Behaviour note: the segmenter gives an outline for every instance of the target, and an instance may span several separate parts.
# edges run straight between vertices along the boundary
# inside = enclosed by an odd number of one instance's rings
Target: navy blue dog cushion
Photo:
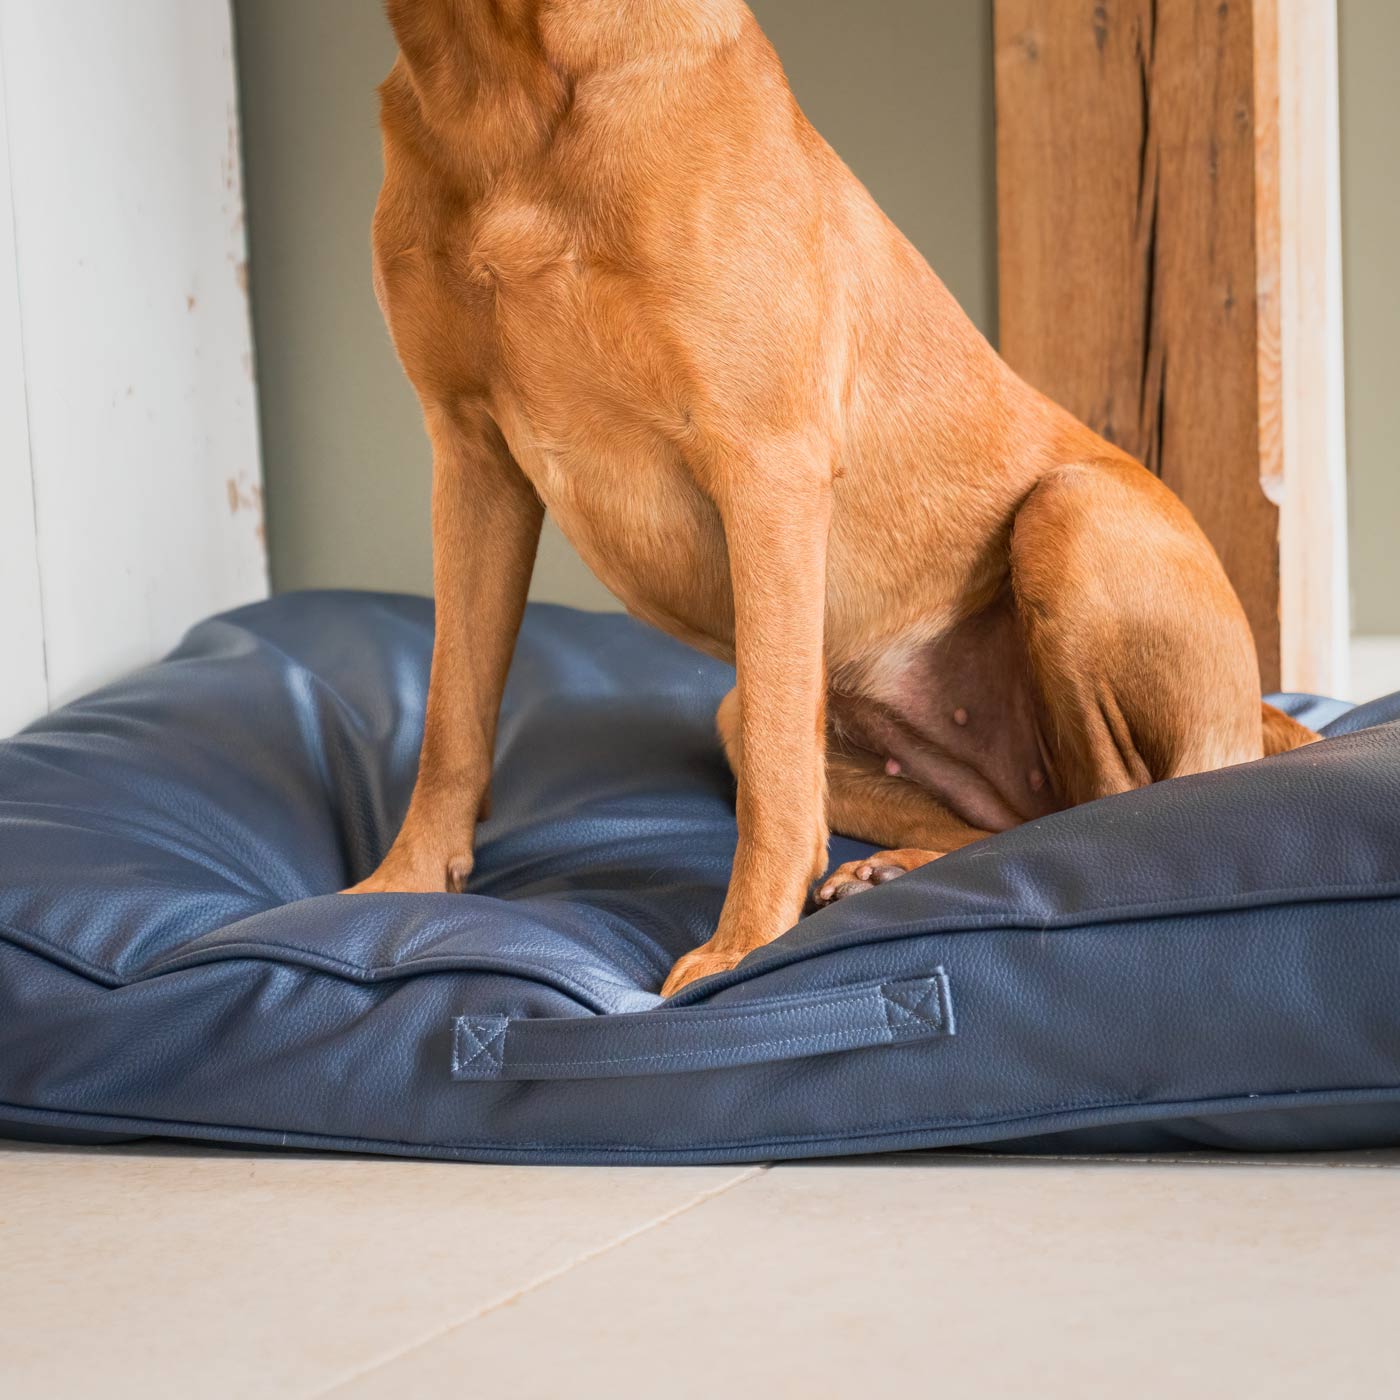
[[[1286,696],[1283,706],[1328,734],[1326,742],[1258,763],[1164,784],[1033,822],[817,913],[733,970],[663,1003],[657,991],[675,958],[710,935],[722,902],[735,844],[733,793],[712,720],[733,673],[626,618],[531,608],[504,701],[492,818],[483,826],[469,895],[344,897],[336,892],[371,871],[395,832],[413,786],[431,647],[432,605],[414,598],[322,592],[287,596],[202,623],[169,659],[58,712],[0,746],[0,1134],[71,1142],[151,1136],[499,1161],[707,1163],[959,1144],[1121,1150],[1173,1147],[1323,1148],[1400,1142],[1400,698],[1361,708]],[[869,849],[837,838],[834,863]]]

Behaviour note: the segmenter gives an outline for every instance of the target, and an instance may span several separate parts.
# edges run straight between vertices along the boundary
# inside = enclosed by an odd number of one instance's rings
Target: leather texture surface
[[[502,712],[493,817],[482,829],[469,895],[343,897],[335,892],[370,871],[394,834],[412,788],[431,648],[432,604],[417,598],[315,592],[286,596],[201,623],[171,657],[0,742],[0,1135],[95,1142],[147,1135],[501,1161],[571,1162],[752,1160],[957,1144],[1116,1151],[1165,1147],[1328,1148],[1400,1141],[1400,697],[1363,707],[1286,696],[1285,707],[1328,730],[1326,743],[1239,768],[1168,783],[1030,823],[819,913],[739,966],[662,1004],[657,991],[673,959],[709,935],[721,906],[735,843],[732,783],[714,737],[713,712],[733,673],[627,618],[530,608]],[[869,849],[834,839],[834,863]]]

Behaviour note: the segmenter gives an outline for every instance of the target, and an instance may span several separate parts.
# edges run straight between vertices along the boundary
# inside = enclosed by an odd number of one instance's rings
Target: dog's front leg
[[[524,607],[543,518],[542,502],[515,463],[497,427],[484,413],[456,414],[429,408],[425,416],[434,451],[432,517],[436,624],[423,739],[416,784],[402,829],[376,872],[349,892],[462,892],[472,867],[475,828],[487,802],[499,706]]]
[[[738,842],[730,885],[717,930],[709,942],[678,960],[662,990],[669,997],[694,979],[731,968],[752,950],[773,940],[798,922],[811,883],[826,867],[824,627],[827,543],[831,512],[831,474],[821,454],[803,446],[774,448],[717,476],[709,491],[720,509],[728,552],[734,603],[740,742],[738,746]]]

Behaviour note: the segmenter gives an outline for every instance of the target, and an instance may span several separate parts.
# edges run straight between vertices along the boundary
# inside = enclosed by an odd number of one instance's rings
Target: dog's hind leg
[[[1209,543],[1179,501],[1150,473],[1133,463],[1106,462],[1060,469],[1042,479],[1018,510],[1011,538],[1010,559],[1014,595],[1036,689],[1049,778],[1059,805],[1072,806],[1163,780],[1260,758],[1263,746],[1257,659],[1246,618]]]
[[[1246,621],[1214,553],[1180,503],[1140,466],[1112,462],[1053,471],[1031,492],[1015,516],[1009,560],[1018,625],[1033,680],[1043,772],[1035,772],[1059,809],[1128,791],[1156,781],[1259,758],[1264,751],[1256,662]],[[893,848],[876,856],[844,865],[820,884],[816,899],[823,904],[870,888],[987,834],[968,825],[920,784],[879,771],[877,756],[832,756],[828,763],[832,829]],[[1300,727],[1274,742],[1305,743],[1310,736]]]
[[[833,832],[887,848],[865,859],[844,863],[818,883],[813,893],[815,904],[824,906],[889,881],[991,834],[969,825],[950,810],[932,793],[915,783],[888,773],[877,756],[837,747],[828,754],[828,820]]]
[[[965,823],[932,793],[915,783],[889,774],[878,756],[832,741],[827,754],[827,822],[834,833],[888,848],[866,859],[845,863],[821,879],[813,891],[814,902],[821,907],[888,881],[990,834]],[[716,715],[717,730],[730,765],[737,776],[741,751],[737,690],[731,690],[722,700]]]

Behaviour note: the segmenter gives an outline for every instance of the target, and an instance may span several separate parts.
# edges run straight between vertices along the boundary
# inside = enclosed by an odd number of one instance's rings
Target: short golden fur
[[[1257,758],[1314,737],[1259,701],[1258,665],[1243,612],[1212,550],[1182,504],[1154,476],[1018,379],[974,328],[932,271],[800,113],[773,51],[742,0],[388,0],[401,55],[381,90],[386,174],[374,222],[375,286],[402,362],[420,396],[434,453],[433,518],[437,629],[419,778],[403,828],[378,870],[356,891],[460,891],[470,873],[475,825],[486,808],[497,712],[545,509],[632,613],[737,667],[738,686],[720,708],[719,731],[738,778],[738,850],[718,930],[672,969],[665,992],[729,966],[792,926],[826,864],[828,826],[892,849],[836,872],[817,888],[819,901],[847,896],[1028,817],[1168,777]]]

